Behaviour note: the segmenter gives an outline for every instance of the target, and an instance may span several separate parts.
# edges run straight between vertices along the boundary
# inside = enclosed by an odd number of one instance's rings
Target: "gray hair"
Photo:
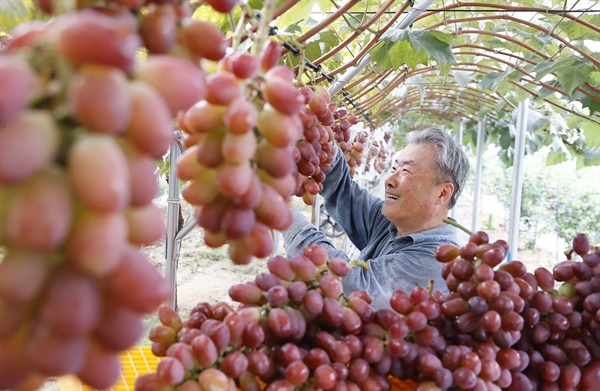
[[[448,204],[449,209],[453,208],[463,190],[470,167],[469,161],[466,155],[459,145],[448,134],[437,128],[432,127],[421,131],[414,131],[407,134],[405,140],[407,144],[431,144],[437,150],[437,159],[438,173],[437,177],[438,183],[449,181],[453,183],[454,187],[454,192]]]

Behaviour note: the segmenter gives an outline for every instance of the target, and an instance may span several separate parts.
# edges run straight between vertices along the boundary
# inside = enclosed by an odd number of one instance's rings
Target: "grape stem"
[[[465,227],[460,224],[453,219],[447,217],[442,220],[446,223],[454,226],[460,229],[469,235],[472,235],[473,233]]]
[[[352,269],[356,267],[361,267],[365,270],[369,270],[369,268],[368,263],[362,260],[351,260],[353,261],[349,262],[349,269]]]
[[[269,32],[269,25],[272,19],[275,9],[277,2],[274,0],[266,0],[263,7],[260,18],[258,30],[254,40],[253,52],[256,57],[260,56],[263,47],[267,39]]]

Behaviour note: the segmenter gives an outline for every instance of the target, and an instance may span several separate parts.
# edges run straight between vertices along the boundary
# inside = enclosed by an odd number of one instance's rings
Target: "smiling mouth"
[[[395,200],[397,200],[399,197],[395,195],[390,194],[386,194],[386,199]]]

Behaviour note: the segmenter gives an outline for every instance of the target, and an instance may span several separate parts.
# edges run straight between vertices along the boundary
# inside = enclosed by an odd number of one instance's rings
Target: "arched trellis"
[[[479,128],[483,132],[485,120],[495,121],[500,113],[512,114],[517,110],[517,128],[522,138],[527,115],[527,103],[514,101],[506,94],[481,87],[475,75],[465,87],[453,81],[452,71],[460,71],[483,76],[503,72],[505,67],[520,73],[519,82],[510,80],[511,85],[537,100],[539,93],[520,82],[547,89],[569,100],[569,93],[543,80],[537,80],[523,65],[535,66],[544,61],[552,61],[555,55],[548,55],[529,45],[508,35],[471,28],[464,29],[458,26],[464,23],[486,21],[497,21],[521,23],[556,39],[586,59],[597,68],[598,60],[561,38],[557,31],[558,22],[549,30],[523,19],[508,15],[475,16],[470,18],[455,18],[427,24],[427,20],[441,13],[461,10],[477,12],[477,8],[489,8],[507,11],[555,14],[586,27],[600,34],[600,28],[562,11],[484,2],[459,2],[443,6],[431,11],[425,10],[436,1],[426,0],[410,9],[412,3],[387,0],[369,15],[365,9],[362,15],[365,20],[334,47],[308,62],[312,66],[297,68],[309,75],[306,80],[316,84],[328,82],[333,84],[330,89],[333,96],[341,91],[335,83],[340,80],[344,98],[354,103],[346,108],[359,115],[368,114],[369,125],[374,126],[400,119],[406,111],[416,112],[432,118],[432,122],[454,122],[461,129],[462,119],[477,120],[479,112],[483,106],[489,111],[479,122]],[[458,61],[450,67],[448,75],[440,75],[438,63],[410,69],[405,65],[396,69],[385,69],[372,63],[369,53],[380,41],[381,35],[392,29],[406,29],[418,22],[424,24],[423,29],[432,30],[450,25],[455,27],[451,35],[461,37],[469,35],[502,38],[518,47],[518,51],[498,50],[481,44],[457,42],[451,49]],[[356,20],[357,16],[351,13],[359,4],[359,0],[348,0],[307,31],[294,39],[292,44],[279,36],[285,48],[297,53],[323,30],[340,20]],[[174,279],[178,242],[196,225],[192,220],[178,231],[174,212],[170,213],[170,235],[167,242],[167,278]],[[560,109],[600,125],[598,112],[587,114],[545,97],[543,101]],[[363,44],[356,45],[355,52],[349,61],[326,69],[327,62],[344,51],[353,52],[351,46],[367,34],[372,36]],[[422,95],[418,89],[412,89],[403,97],[395,97],[393,91],[402,85],[410,85],[411,79],[417,77],[427,82],[417,84],[426,90]],[[288,0],[275,9],[274,16],[281,17],[294,10],[299,0]],[[577,86],[576,90],[596,101],[600,101],[598,86],[585,82],[587,89]],[[178,209],[178,188],[175,184],[169,191],[170,208]],[[519,169],[513,180],[513,189],[520,189]],[[511,225],[511,241],[518,232],[514,227],[514,216]],[[175,144],[171,149],[172,157],[179,154],[179,146]],[[255,22],[247,31],[256,31],[257,26]],[[477,148],[478,162],[481,158],[481,148]],[[489,59],[495,66],[480,62]],[[514,165],[519,166],[521,157],[517,157]],[[308,74],[316,69],[322,74]],[[499,113],[493,110],[501,103]],[[513,205],[512,216],[518,208]],[[508,59],[513,59],[521,64],[512,63]],[[519,199],[517,190],[513,196]],[[514,148],[521,149],[522,143]],[[303,15],[296,15],[297,20]]]

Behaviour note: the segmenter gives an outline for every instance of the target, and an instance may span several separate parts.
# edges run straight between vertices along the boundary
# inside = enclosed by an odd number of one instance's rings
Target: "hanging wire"
[[[278,34],[278,27],[270,27],[268,35],[276,37],[281,41],[281,45],[292,53],[294,57],[300,56],[301,51]],[[341,90],[342,94],[347,102],[354,107],[357,111],[373,128],[377,127],[366,112],[360,108],[358,104],[352,100],[346,90],[343,87]],[[316,65],[309,60],[304,59],[303,65],[323,77],[330,83],[336,82],[336,79],[325,72],[320,64]]]

